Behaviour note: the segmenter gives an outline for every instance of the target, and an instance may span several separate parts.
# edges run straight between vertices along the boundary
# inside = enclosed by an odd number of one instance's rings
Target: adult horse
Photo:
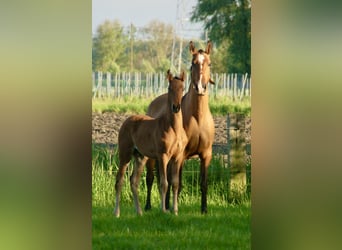
[[[189,45],[190,51],[192,55],[191,76],[191,80],[188,91],[182,99],[181,105],[183,118],[183,126],[186,132],[188,142],[185,148],[184,153],[185,158],[189,158],[198,154],[200,160],[201,210],[202,213],[207,213],[207,181],[208,169],[212,156],[212,146],[214,139],[214,122],[209,108],[208,83],[215,84],[210,78],[210,53],[213,45],[208,41],[205,51],[196,49],[192,41]],[[152,117],[161,117],[167,110],[167,93],[158,97],[150,103],[147,114]],[[154,177],[153,171],[154,167],[154,160],[148,160],[147,165],[147,174],[146,178],[147,190],[147,196],[145,209],[147,210],[151,208],[150,198],[152,185]],[[181,172],[179,175],[180,179],[179,182],[181,186]],[[168,196],[165,201],[168,203]]]
[[[161,116],[155,119],[149,116],[143,115],[133,115],[126,119],[120,128],[118,140],[119,158],[119,169],[116,176],[115,191],[116,189],[116,205],[114,211],[116,217],[120,217],[120,196],[123,182],[124,174],[133,155],[135,159],[135,163],[130,181],[135,207],[138,214],[141,215],[142,211],[140,207],[138,196],[138,189],[140,177],[144,166],[148,158],[157,159],[159,168],[160,180],[161,207],[164,212],[166,211],[165,202],[166,193],[168,189],[167,170],[167,166],[170,161],[172,177],[172,181],[174,213],[178,214],[178,190],[179,172],[184,160],[183,152],[187,142],[187,137],[183,128],[183,120],[181,110],[181,103],[184,87],[184,71],[179,78],[171,76],[170,70],[166,74],[169,81],[167,97],[167,108],[165,113]]]

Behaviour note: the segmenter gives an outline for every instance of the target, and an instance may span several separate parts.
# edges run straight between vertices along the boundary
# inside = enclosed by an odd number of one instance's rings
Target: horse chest
[[[208,149],[212,145],[214,137],[214,125],[212,120],[209,116],[208,120],[203,120],[199,122],[198,121],[194,119],[189,122],[189,126],[187,128],[188,143],[185,150],[188,155],[192,155],[201,153],[204,150]]]

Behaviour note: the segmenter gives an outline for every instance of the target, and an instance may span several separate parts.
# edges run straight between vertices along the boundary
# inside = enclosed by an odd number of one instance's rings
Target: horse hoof
[[[151,210],[151,205],[146,205],[145,207],[145,211],[147,211]]]
[[[116,210],[115,209],[113,213],[116,218],[119,218],[120,216],[120,212]]]

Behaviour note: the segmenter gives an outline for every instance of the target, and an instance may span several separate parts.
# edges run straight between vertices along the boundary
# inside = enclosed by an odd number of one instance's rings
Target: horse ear
[[[210,40],[208,40],[207,47],[206,48],[206,52],[205,50],[206,54],[208,54],[209,55],[212,49],[212,44]]]
[[[189,46],[190,53],[194,54],[195,52],[196,54],[196,50],[194,45],[192,41],[190,41]]]
[[[184,69],[180,75],[180,77],[179,77],[181,81],[184,81],[185,77],[185,74]]]
[[[167,74],[167,78],[170,82],[171,81],[173,77],[172,76],[171,71],[170,73],[170,69],[168,69]]]

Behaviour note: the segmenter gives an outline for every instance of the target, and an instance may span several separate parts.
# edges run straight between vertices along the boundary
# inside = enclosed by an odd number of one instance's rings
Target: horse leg
[[[120,162],[119,169],[116,176],[115,190],[116,192],[116,203],[114,211],[115,218],[120,216],[120,201],[121,191],[123,183],[124,178],[124,174],[127,168],[128,164],[130,160],[130,154],[126,154],[128,155],[122,156],[120,158]]]
[[[179,184],[179,177],[181,165],[179,162],[174,162],[176,163],[169,167],[172,167],[171,175],[172,181],[173,199],[173,210],[175,215],[178,215],[178,202]]]
[[[140,179],[141,174],[143,170],[143,168],[148,158],[141,155],[139,152],[135,151],[134,154],[135,162],[132,174],[130,178],[130,182],[131,190],[133,194],[133,198],[136,210],[138,215],[142,215],[142,211],[139,203],[138,190]]]
[[[200,180],[201,186],[201,212],[202,214],[207,213],[207,182],[208,168],[212,157],[211,152],[199,158],[201,158],[201,167],[200,172],[201,182]]]
[[[170,208],[170,197],[171,185],[168,185],[168,188],[166,193],[165,204],[166,209],[169,210]],[[167,173],[168,171],[167,177],[168,183],[172,183],[172,166],[171,161],[170,161],[167,166]]]
[[[159,188],[161,199],[161,208],[163,212],[166,212],[165,202],[166,194],[168,188],[167,173],[167,164],[168,160],[166,155],[165,157],[164,154],[158,161],[159,172],[160,178],[160,188]]]
[[[176,175],[179,177],[178,186],[177,201],[180,194],[182,187],[182,165],[179,169],[179,173]],[[170,205],[170,191],[171,187],[172,186],[168,185],[168,189],[166,194],[166,198],[165,205],[166,209],[169,209]],[[171,171],[170,170],[170,174],[168,174],[168,182],[171,183],[172,181],[172,177],[173,175]]]
[[[153,172],[155,165],[155,160],[153,159],[148,159],[146,163],[146,171],[147,169],[146,177],[147,195],[146,200],[145,211],[150,210],[151,208],[151,194],[152,186],[154,178],[154,170]]]
[[[184,163],[180,166],[179,171],[179,175],[178,173],[179,179],[179,184],[178,193],[178,197],[179,197],[182,187],[182,173],[183,165]]]

